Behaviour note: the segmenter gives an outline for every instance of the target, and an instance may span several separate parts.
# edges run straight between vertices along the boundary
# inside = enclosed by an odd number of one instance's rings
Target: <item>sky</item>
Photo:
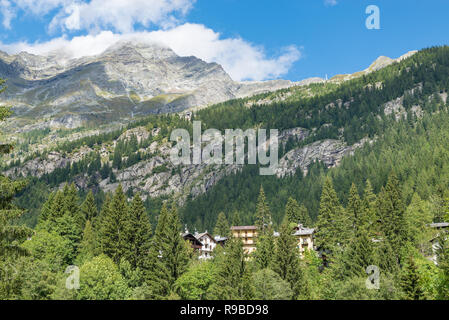
[[[169,47],[182,56],[194,55],[208,62],[219,62],[234,80],[264,80],[281,78],[297,81],[311,77],[331,77],[337,74],[352,73],[366,68],[380,55],[396,58],[409,51],[437,45],[449,44],[449,0],[214,0],[0,0],[0,49],[10,54],[26,51],[36,54],[47,54],[55,50],[63,51],[70,58],[99,54],[117,41],[124,40],[137,40],[147,42],[156,42]],[[367,29],[366,22],[373,12],[366,14],[368,5],[375,5],[379,10],[379,29]]]

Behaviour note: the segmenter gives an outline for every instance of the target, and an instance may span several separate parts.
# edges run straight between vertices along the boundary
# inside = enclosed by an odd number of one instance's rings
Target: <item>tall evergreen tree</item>
[[[245,260],[245,255],[243,249],[243,244],[240,239],[232,238],[226,244],[224,250],[219,253],[214,260],[215,270],[215,280],[208,290],[207,298],[214,300],[230,300],[251,299],[253,292],[251,281],[247,264]]]
[[[289,283],[296,299],[308,295],[308,287],[305,280],[305,275],[301,267],[299,252],[297,245],[297,240],[293,234],[293,230],[289,225],[287,217],[285,216],[280,228],[279,236],[276,240],[275,250],[273,259],[272,268],[281,278]]]
[[[80,247],[79,253],[77,259],[77,263],[82,264],[87,261],[93,258],[96,254],[97,245],[96,242],[96,237],[93,230],[90,220],[87,220],[85,226],[83,233],[83,237],[81,242]]]
[[[400,278],[401,287],[404,294],[404,298],[408,300],[421,300],[425,297],[423,291],[421,287],[418,268],[413,258],[410,256],[407,260],[407,262],[404,267],[404,269]]]
[[[342,256],[342,263],[343,269],[341,273],[349,277],[361,277],[366,275],[365,271],[368,266],[374,265],[376,261],[375,258],[373,244],[372,240],[369,237],[365,229],[362,228],[355,231],[354,238],[350,242],[347,248]]]
[[[300,206],[296,200],[291,197],[290,196],[287,202],[285,210],[285,214],[287,217],[289,222],[292,223],[296,224],[300,223],[306,226],[310,227],[311,225],[311,219],[306,207],[303,205]]]
[[[377,208],[377,198],[373,191],[373,189],[370,180],[367,180],[366,183],[363,196],[363,200],[362,200],[364,208],[364,214],[366,226],[367,231],[371,237],[378,237],[380,230],[378,219]]]
[[[130,237],[128,241],[131,247],[127,260],[131,263],[131,267],[143,269],[147,267],[148,257],[151,245],[152,228],[142,200],[138,192],[134,197],[129,211],[130,215],[129,220],[129,228],[131,229],[126,232]]]
[[[111,258],[114,262],[118,264],[122,258],[128,255],[130,251],[130,245],[128,242],[129,237],[128,230],[130,230],[129,225],[129,210],[126,197],[120,184],[117,188],[113,197],[109,204],[109,207],[103,210],[103,214],[101,217],[101,224],[99,232],[99,244],[102,252]]]
[[[175,282],[187,269],[189,261],[190,250],[189,245],[182,237],[181,232],[181,225],[176,208],[168,209],[164,203],[159,216],[158,222],[152,242],[149,259],[149,271],[147,275],[152,297],[158,299],[163,299],[168,297],[173,291]]]
[[[439,273],[439,280],[437,284],[437,298],[443,300],[449,300],[449,242],[447,236],[449,235],[445,232],[441,232],[438,237],[437,258]]]
[[[397,176],[393,173],[391,173],[386,186],[381,192],[379,199],[379,213],[381,221],[382,231],[386,241],[390,243],[398,263],[400,263],[400,253],[405,244],[408,239],[406,224],[404,218],[405,208],[402,197]]]
[[[253,254],[255,263],[258,269],[260,270],[268,268],[272,265],[273,261],[274,251],[273,249],[275,246],[274,236],[271,227],[268,228],[267,232],[261,235],[257,238],[256,250]]]
[[[318,247],[325,251],[331,251],[344,244],[346,237],[347,230],[344,229],[348,226],[344,221],[346,216],[333,187],[332,181],[328,176],[324,183],[320,203],[319,215],[317,222],[316,242]]]
[[[95,201],[94,195],[93,194],[91,190],[87,195],[85,200],[81,206],[80,211],[81,209],[81,214],[83,218],[86,222],[88,220],[92,221],[97,217],[98,213],[97,207]]]
[[[260,234],[262,234],[266,232],[267,228],[271,226],[272,224],[271,213],[268,205],[263,187],[261,186],[258,198],[256,209],[256,218],[255,223],[258,229]]]
[[[363,210],[362,204],[357,188],[353,182],[349,192],[348,203],[346,209],[347,214],[350,222],[350,227],[352,227],[351,231],[358,230],[365,227],[366,221],[364,214],[366,210]]]
[[[242,222],[241,221],[240,213],[237,211],[236,211],[233,213],[231,226],[240,226]]]
[[[13,222],[23,214],[23,210],[18,209],[13,203],[14,196],[25,187],[25,181],[13,181],[6,177],[0,174],[0,299],[7,299],[13,294],[14,288],[8,279],[10,280],[9,273],[13,271],[9,267],[15,260],[19,256],[24,255],[28,252],[21,247],[21,243],[33,233],[29,228],[22,226],[18,226]],[[12,150],[12,146],[8,144],[0,144],[0,157],[4,154],[8,153]],[[10,115],[9,108],[0,107],[0,122],[4,121],[6,117]],[[4,80],[0,79],[0,93],[4,91]]]
[[[230,228],[224,212],[220,212],[217,219],[216,225],[214,229],[214,235],[219,235],[223,237],[229,237],[230,235]]]

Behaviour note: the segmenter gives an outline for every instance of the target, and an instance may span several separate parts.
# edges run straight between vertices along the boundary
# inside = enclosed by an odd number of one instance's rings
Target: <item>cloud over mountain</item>
[[[207,62],[218,62],[235,81],[248,80],[262,80],[278,78],[287,72],[290,68],[301,56],[300,50],[294,46],[290,46],[283,49],[281,54],[275,57],[268,57],[263,47],[252,44],[239,37],[231,38],[224,38],[218,33],[203,25],[186,23],[175,27],[153,31],[144,31],[125,33],[115,33],[111,31],[102,31],[98,33],[70,38],[66,35],[44,42],[31,43],[21,42],[10,44],[0,43],[0,49],[10,53],[17,53],[22,51],[42,55],[57,51],[63,52],[69,58],[75,58],[100,54],[110,46],[121,40],[135,40],[148,43],[155,42],[169,47],[181,56],[195,56]]]

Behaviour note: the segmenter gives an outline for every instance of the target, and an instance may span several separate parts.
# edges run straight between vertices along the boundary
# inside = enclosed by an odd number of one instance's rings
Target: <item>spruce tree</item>
[[[147,266],[147,262],[151,244],[152,228],[142,200],[138,192],[133,199],[129,212],[129,229],[126,233],[131,237],[127,240],[132,248],[127,258],[132,267],[143,269]]]
[[[256,250],[254,253],[254,260],[258,270],[260,270],[268,268],[272,265],[273,261],[275,243],[274,238],[273,232],[270,226],[265,234],[260,235],[257,239],[256,246]]]
[[[240,213],[237,211],[235,211],[232,217],[232,221],[231,226],[240,226],[242,222],[241,221]]]
[[[424,294],[421,288],[420,280],[419,275],[418,268],[413,258],[410,256],[405,264],[404,269],[400,278],[400,282],[402,290],[404,294],[404,299],[411,300],[421,300],[424,298]]]
[[[303,205],[300,206],[296,200],[291,197],[290,196],[287,202],[285,210],[285,214],[287,217],[289,222],[292,223],[296,224],[300,223],[306,226],[310,227],[311,225],[311,220],[308,212],[306,207]]]
[[[250,299],[253,293],[251,281],[247,264],[245,260],[245,255],[243,249],[243,242],[239,239],[231,238],[226,244],[225,248],[217,254],[213,262],[215,266],[215,281],[210,287],[207,294],[207,298],[213,300],[231,300]]]
[[[437,298],[441,300],[449,300],[449,242],[447,236],[449,235],[445,232],[441,232],[438,237],[437,244],[438,242],[437,253],[437,259],[440,278],[437,284]]]
[[[373,191],[373,189],[370,181],[367,179],[366,183],[363,196],[364,215],[366,226],[365,226],[367,231],[371,237],[378,237],[380,230],[380,226],[378,220],[379,220],[377,212],[377,198]]]
[[[362,277],[366,275],[365,271],[368,266],[374,265],[376,261],[375,259],[373,243],[369,237],[365,229],[361,228],[356,231],[354,238],[350,242],[347,248],[342,256],[342,263],[344,270],[342,270],[342,273],[349,277]]]
[[[220,212],[217,219],[216,225],[214,229],[214,235],[218,235],[224,237],[229,237],[230,235],[230,228],[224,212]]]
[[[358,230],[365,227],[366,223],[363,209],[362,204],[357,188],[353,182],[349,192],[348,202],[346,210],[350,224],[350,227],[353,229],[350,231]]]
[[[175,282],[187,269],[190,257],[190,245],[182,238],[181,231],[181,225],[176,207],[170,209],[164,204],[159,215],[158,222],[152,242],[150,251],[149,260],[148,284],[151,289],[151,294],[154,299],[163,299],[168,297],[173,291]]]
[[[268,227],[272,225],[271,214],[269,207],[266,201],[266,198],[263,187],[261,186],[257,202],[256,211],[256,215],[255,224],[259,231],[259,234],[262,234],[266,232],[267,228]]]
[[[294,294],[295,299],[299,298],[301,295],[306,296],[308,288],[306,284],[304,272],[301,267],[297,240],[293,234],[293,231],[289,224],[288,220],[285,216],[280,228],[279,236],[276,240],[274,255],[273,259],[272,268],[281,278],[289,283]]]
[[[408,240],[407,229],[404,218],[405,208],[403,201],[398,179],[394,173],[391,173],[386,186],[381,192],[379,198],[379,214],[381,221],[381,226],[384,237],[385,235],[385,240],[389,242],[395,254],[397,262],[400,263],[401,261],[400,253],[406,242]]]
[[[128,233],[129,227],[129,210],[126,197],[120,184],[117,188],[113,197],[109,204],[109,207],[104,210],[101,218],[101,222],[99,238],[99,244],[102,252],[111,258],[114,262],[118,264],[122,257],[128,256],[130,249],[130,245],[128,242],[129,237]]]
[[[83,220],[87,221],[88,220],[92,221],[97,217],[98,213],[97,207],[95,201],[94,195],[93,194],[91,190],[87,195],[85,200],[81,206],[80,211],[81,209],[81,214],[83,218]]]
[[[13,268],[8,267],[14,264],[18,256],[26,255],[27,251],[20,246],[32,233],[31,229],[16,224],[13,222],[23,214],[23,210],[18,209],[13,203],[14,196],[25,187],[25,181],[13,181],[6,177],[0,174],[0,299],[9,299],[15,292],[15,286],[8,280]],[[0,107],[0,123],[11,114],[9,108],[4,107]],[[8,153],[12,150],[12,146],[8,144],[0,144],[0,157],[4,154]],[[0,93],[4,91],[4,80],[0,79]]]
[[[78,203],[78,198],[76,190],[74,191],[66,185],[63,190],[60,190],[52,194],[44,205],[39,218],[39,222],[35,229],[38,231],[45,231],[51,233],[55,233],[60,236],[69,241],[70,250],[69,259],[69,263],[73,263],[73,259],[76,257],[82,237],[83,231],[82,223],[80,219],[79,210],[74,209],[74,203]]]
[[[348,231],[343,229],[347,226],[344,220],[346,216],[333,187],[332,180],[327,176],[323,186],[317,223],[316,240],[316,245],[324,251],[330,252],[339,246],[343,245],[346,238],[344,234]]]
[[[77,258],[77,262],[78,264],[82,264],[87,261],[93,258],[96,254],[97,245],[96,242],[96,237],[93,230],[90,220],[87,220],[85,226],[83,233],[83,237],[80,245],[79,254]]]

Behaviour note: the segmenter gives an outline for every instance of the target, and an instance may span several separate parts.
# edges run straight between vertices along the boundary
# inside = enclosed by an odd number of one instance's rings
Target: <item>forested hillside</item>
[[[306,89],[288,89],[256,97],[230,101],[194,112],[192,119],[172,115],[150,116],[112,131],[57,144],[23,161],[12,161],[2,167],[10,173],[9,177],[0,176],[0,187],[5,191],[0,198],[1,242],[0,260],[2,264],[0,298],[51,299],[449,299],[449,247],[445,236],[429,226],[432,222],[449,221],[449,72],[449,46],[424,49],[405,60],[359,78],[337,84],[325,83],[309,85]],[[172,166],[163,161],[163,150],[170,146],[167,138],[174,127],[192,130],[192,120],[202,120],[203,129],[255,128],[280,129],[302,128],[311,133],[301,139],[290,137],[282,144],[280,157],[318,142],[333,139],[350,146],[360,145],[331,167],[317,160],[307,168],[285,176],[260,176],[258,167],[248,165],[224,175],[203,193],[182,192],[187,185],[172,193],[142,194],[137,187],[124,189],[121,183],[126,170],[158,156],[158,166],[152,166],[148,175],[172,177],[184,174],[186,169]],[[248,260],[240,240],[232,239],[213,253],[215,258],[201,263],[180,235],[185,228],[212,231],[217,235],[230,236],[229,226],[255,224],[260,225],[256,251]],[[81,160],[26,180],[27,186],[20,180],[22,166],[36,157],[56,157],[52,152],[76,154]],[[303,257],[298,254],[292,227],[299,221],[316,228],[315,240],[318,251],[307,251]],[[66,288],[66,268],[75,264],[82,275],[79,291]],[[365,285],[366,267],[376,265],[380,271],[380,289],[368,290]],[[148,135],[138,132],[140,139],[127,133],[144,127]],[[18,207],[30,209],[20,221]],[[196,182],[211,169],[203,168]],[[294,90],[288,99],[281,99],[289,90]],[[1,112],[0,121],[8,116],[8,112]],[[34,229],[22,227],[24,221]],[[11,151],[9,147],[1,150],[5,154]],[[438,242],[437,251],[431,246]],[[273,221],[265,225],[259,221]]]

